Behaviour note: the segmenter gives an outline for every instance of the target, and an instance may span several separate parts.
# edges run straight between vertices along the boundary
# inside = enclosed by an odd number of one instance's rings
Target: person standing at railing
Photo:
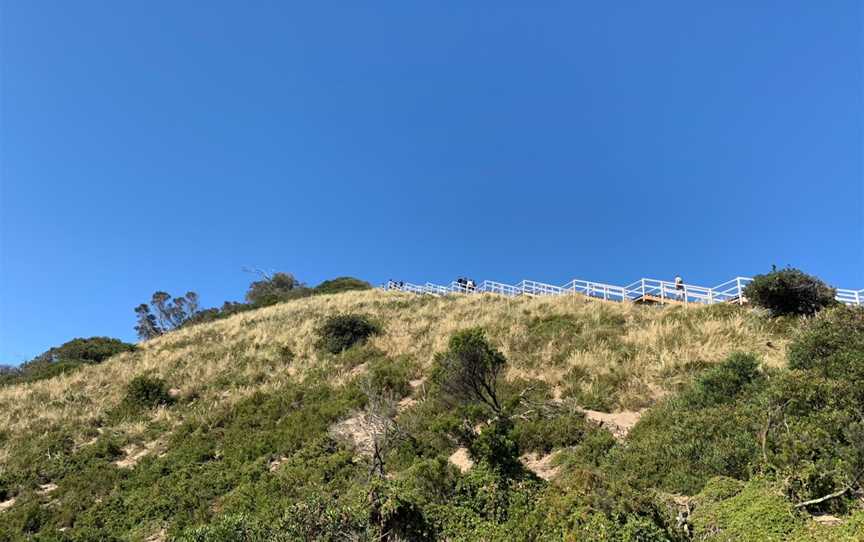
[[[686,301],[686,294],[684,282],[682,276],[676,276],[674,280],[676,293],[677,297],[682,301]]]

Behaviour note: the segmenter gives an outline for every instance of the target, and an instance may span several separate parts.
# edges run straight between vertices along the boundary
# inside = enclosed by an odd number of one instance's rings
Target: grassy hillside
[[[674,397],[688,393],[701,376],[735,352],[753,353],[766,376],[786,366],[787,348],[802,321],[771,318],[738,306],[646,307],[601,302],[579,298],[426,297],[376,291],[357,291],[297,300],[174,331],[139,345],[139,349],[52,379],[0,388],[0,539],[89,540],[243,540],[336,539],[338,533],[369,540],[382,528],[391,539],[579,538],[606,540],[688,540],[703,525],[703,533],[716,532],[714,519],[677,517],[694,502],[721,519],[734,498],[760,498],[791,518],[778,536],[848,539],[859,537],[864,520],[852,505],[831,512],[843,516],[838,527],[816,525],[780,496],[772,473],[743,471],[724,499],[703,495],[712,476],[730,474],[725,467],[704,461],[675,481],[647,472],[644,481],[627,479],[640,469],[662,468],[627,456],[628,447],[651,455],[653,436],[619,440],[642,410],[657,403],[632,434],[668,431],[651,411],[677,416]],[[433,377],[437,354],[446,352],[453,334],[470,327],[483,328],[491,345],[507,359],[501,393],[514,408],[508,427],[476,406],[445,403]],[[343,313],[366,314],[383,329],[367,342],[335,355],[317,348],[317,330],[326,317]],[[395,402],[390,417],[402,437],[386,451],[384,476],[375,476],[364,424],[375,402],[371,388],[386,390]],[[517,465],[505,473],[493,460],[484,463],[480,444],[496,451],[503,441],[548,482]],[[463,472],[446,458],[465,453],[466,441],[475,466]],[[480,428],[463,440],[465,419]]]

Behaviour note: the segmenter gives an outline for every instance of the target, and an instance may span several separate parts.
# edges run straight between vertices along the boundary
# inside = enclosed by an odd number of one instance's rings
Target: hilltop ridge
[[[627,431],[646,409],[664,408],[696,379],[737,352],[747,352],[764,371],[785,370],[788,346],[803,321],[772,318],[735,304],[695,308],[610,303],[583,297],[420,296],[399,292],[364,290],[298,299],[179,329],[138,344],[135,350],[54,378],[0,388],[0,534],[10,540],[32,535],[64,540],[268,540],[329,539],[337,532],[354,533],[363,540],[378,526],[389,525],[391,539],[504,539],[518,520],[527,537],[534,512],[517,504],[588,491],[584,519],[546,518],[543,529],[626,529],[689,541],[674,519],[681,509],[672,498],[695,499],[714,466],[679,483],[662,478],[649,483],[657,497],[638,499],[616,481],[605,489],[584,487],[579,477],[611,460],[624,473],[635,459],[626,454]],[[467,329],[479,329],[504,362],[499,394],[514,414],[489,418],[477,405],[445,403],[438,387],[440,356],[454,348],[452,338]],[[321,350],[321,325],[333,315],[363,315],[378,329],[365,340],[338,354]],[[647,429],[636,424],[634,447],[650,458],[658,416],[648,416]],[[855,534],[862,517],[854,516],[829,532]],[[495,466],[495,458],[517,453],[522,465]],[[382,427],[400,435],[384,449],[377,432]],[[502,502],[485,501],[480,488],[497,486]],[[616,506],[638,511],[615,528]],[[788,530],[822,532],[801,517]],[[774,486],[745,487],[765,499]],[[378,403],[372,389],[384,390],[393,403]],[[477,426],[463,441],[462,417]],[[613,421],[622,412],[631,417],[623,431]],[[487,464],[479,444],[496,450]],[[467,511],[483,501],[488,511]],[[607,492],[609,504],[592,501]],[[380,466],[374,450],[383,449]]]

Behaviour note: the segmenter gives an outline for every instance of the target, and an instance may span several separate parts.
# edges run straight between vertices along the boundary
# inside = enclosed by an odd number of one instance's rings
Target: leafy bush
[[[37,358],[52,362],[77,361],[93,364],[100,363],[112,356],[124,352],[130,352],[135,350],[135,345],[124,342],[118,339],[107,337],[92,337],[87,339],[77,338],[69,341],[58,347],[52,348]]]
[[[381,392],[398,397],[405,397],[411,393],[411,387],[409,383],[410,376],[412,372],[412,368],[408,360],[404,359],[395,360],[385,357],[378,359],[371,363],[365,376],[365,380],[371,389],[377,392]]]
[[[347,291],[366,290],[371,289],[372,285],[365,281],[352,277],[339,277],[324,281],[314,288],[314,293],[317,295],[335,294]]]
[[[32,382],[49,378],[71,372],[86,364],[97,364],[116,354],[134,351],[136,347],[132,344],[126,343],[118,339],[106,337],[93,337],[89,338],[76,338],[61,345],[50,349],[17,368],[11,369],[0,374],[0,384],[10,384],[24,382]]]
[[[459,403],[475,402],[486,406],[496,413],[502,413],[502,403],[498,389],[502,371],[506,363],[504,356],[489,344],[483,331],[478,328],[472,328],[455,334],[450,340],[448,351],[435,355],[436,366],[433,373],[433,380],[445,396]]]
[[[229,515],[221,517],[205,526],[190,528],[173,540],[177,542],[263,542],[275,539],[276,535],[269,529],[261,525],[253,519],[241,514]]]
[[[501,475],[507,477],[515,477],[525,472],[519,459],[520,452],[518,443],[514,440],[513,429],[513,422],[508,418],[494,418],[479,434],[471,430],[465,433],[465,441],[470,457],[477,463],[484,463]]]
[[[261,280],[255,281],[251,283],[245,296],[248,303],[255,307],[262,307],[289,300],[311,295],[311,290],[289,273],[277,272],[272,274],[261,273]]]
[[[835,297],[836,291],[817,278],[806,274],[797,269],[790,268],[775,270],[767,274],[755,276],[752,282],[745,287],[743,294],[745,298],[755,305],[769,310],[773,315],[812,315],[823,308],[836,304]]]
[[[709,369],[695,380],[691,388],[682,393],[679,400],[692,407],[703,408],[720,405],[731,402],[751,383],[761,378],[759,371],[759,360],[752,354],[734,353],[718,366]]]
[[[715,542],[738,540],[756,540],[770,542],[778,542],[795,539],[789,536],[803,524],[803,519],[796,514],[790,503],[784,499],[777,486],[766,480],[755,479],[738,487],[737,491],[731,492],[730,482],[722,478],[711,480],[696,498],[697,505],[691,519],[694,529],[694,539]]]
[[[762,454],[766,463],[765,469],[785,479],[785,490],[790,500],[797,503],[818,498],[847,488],[858,492],[864,479],[864,422],[861,418],[860,384],[842,379],[831,379],[803,371],[793,371],[775,376],[768,387],[750,401],[757,410],[753,417],[762,417],[760,432],[754,438],[764,443]],[[810,511],[845,512],[849,504],[848,499],[829,499],[810,507]]]
[[[162,405],[166,405],[171,403],[172,399],[168,393],[164,379],[143,375],[139,375],[131,380],[126,388],[126,394],[124,400],[126,406],[134,408],[147,409]]]
[[[741,479],[747,479],[760,452],[756,437],[760,422],[757,407],[739,400],[743,393],[757,389],[764,382],[758,370],[758,363],[752,355],[732,354],[726,361],[705,371],[677,396],[651,409],[631,431],[626,448],[619,451],[615,458],[617,468],[636,478],[666,490],[692,494],[698,491],[710,477],[721,475]]]
[[[856,379],[864,382],[864,307],[848,307],[844,306],[825,311],[809,322],[789,347],[789,364],[791,368],[813,370],[826,377]]]
[[[564,412],[554,412],[525,419],[516,420],[513,437],[522,452],[535,452],[546,454],[555,449],[575,445],[581,442],[586,435],[594,429],[586,422],[584,414],[576,412]]]
[[[322,325],[318,328],[317,332],[319,339],[317,345],[320,349],[333,354],[338,354],[358,344],[364,344],[369,337],[379,334],[381,330],[379,325],[366,316],[357,314],[341,314],[328,317]]]

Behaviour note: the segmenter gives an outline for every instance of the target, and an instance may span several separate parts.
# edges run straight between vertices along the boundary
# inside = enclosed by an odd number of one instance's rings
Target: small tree
[[[278,272],[272,274],[261,271],[257,271],[261,279],[251,283],[245,297],[247,302],[256,306],[266,306],[291,299],[308,295],[308,289],[290,273]]]
[[[397,400],[389,390],[377,388],[368,381],[362,385],[362,389],[367,398],[367,404],[362,416],[361,422],[370,441],[370,450],[372,463],[370,473],[374,477],[384,478],[386,470],[385,461],[388,454],[396,445],[404,439],[404,433],[396,422],[397,408]]]
[[[498,351],[489,345],[482,330],[477,327],[457,333],[451,338],[448,350],[436,356],[437,367],[435,373],[435,381],[446,395],[460,402],[478,402],[488,407],[497,415],[502,415],[502,405],[498,389],[502,371],[506,363],[505,357]]]
[[[199,311],[199,299],[197,293],[190,291],[184,295],[174,298],[166,292],[158,291],[152,295],[150,304],[141,304],[134,309],[137,316],[135,329],[140,339],[147,340],[172,330],[176,329],[193,320]],[[155,312],[151,312],[151,305]]]
[[[154,315],[150,311],[148,304],[141,304],[134,309],[137,316],[135,330],[139,338],[143,340],[148,340],[160,335],[164,332],[159,326]]]
[[[770,273],[756,276],[753,280],[744,290],[742,295],[755,305],[767,309],[774,315],[811,315],[828,306],[836,304],[835,297],[836,291],[819,279],[794,268],[787,268],[778,271],[775,267]]]
[[[166,292],[158,291],[153,294],[151,301],[151,305],[156,311],[156,318],[162,330],[167,331],[175,329],[181,326],[198,311],[199,302],[197,293],[191,291],[182,296],[174,298]]]

